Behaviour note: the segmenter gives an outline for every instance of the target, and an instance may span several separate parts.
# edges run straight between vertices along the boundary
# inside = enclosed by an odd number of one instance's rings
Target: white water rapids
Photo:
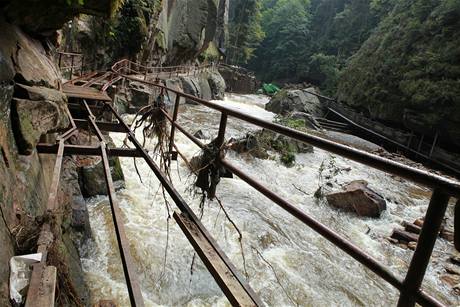
[[[217,195],[242,233],[244,253],[250,285],[268,306],[388,306],[397,304],[398,293],[395,289],[316,233],[235,176],[235,179],[222,179],[217,190]],[[405,272],[413,252],[391,244],[385,239],[402,220],[412,221],[423,216],[428,205],[429,191],[416,185],[362,165],[336,156],[333,160],[338,167],[351,167],[351,171],[339,173],[336,178],[339,184],[359,179],[367,180],[370,187],[387,199],[387,209],[380,219],[361,218],[332,208],[322,201],[316,201],[313,195],[318,187],[318,176],[321,162],[331,160],[331,154],[315,148],[314,153],[297,154],[295,167],[287,168],[275,160],[262,160],[228,151],[227,158],[278,194],[364,249],[401,277]],[[169,241],[167,220],[168,214],[158,182],[151,170],[140,158],[136,161],[144,182],[140,182],[135,170],[132,158],[120,158],[126,179],[126,188],[117,193],[143,294],[147,306],[228,306],[229,302],[197,256],[191,271],[194,250],[174,220],[169,219]],[[113,300],[120,306],[130,306],[107,198],[100,196],[88,201],[93,238],[82,250],[82,261],[93,304],[104,299]],[[238,269],[244,274],[243,261],[237,233],[216,202],[206,202],[204,209],[203,223]],[[447,305],[458,305],[460,301],[439,279],[443,261],[453,249],[445,240],[438,240],[433,257],[424,282],[425,289]],[[217,135],[220,114],[200,106],[183,105],[179,114],[179,121],[192,133],[200,129],[209,137],[208,142]],[[262,108],[268,99],[260,96],[227,95],[226,99],[218,103],[270,120],[275,116]],[[189,192],[194,179],[180,157],[178,163],[173,162],[171,172],[174,185],[198,214],[200,197]],[[226,137],[242,136],[247,132],[257,130],[255,126],[230,118]],[[199,148],[178,131],[176,135],[176,144],[189,159],[199,153]],[[112,134],[115,144],[122,145],[124,134]],[[153,139],[146,147],[151,151],[156,143]]]

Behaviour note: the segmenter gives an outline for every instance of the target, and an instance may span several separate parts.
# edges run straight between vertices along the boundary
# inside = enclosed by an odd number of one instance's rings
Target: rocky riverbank
[[[62,76],[54,60],[54,44],[57,30],[72,17],[81,13],[90,11],[104,15],[108,14],[112,1],[85,1],[84,5],[70,6],[63,3],[24,1],[20,2],[4,1],[0,15],[0,118],[0,209],[1,213],[0,226],[0,306],[11,306],[9,290],[10,258],[16,255],[36,253],[41,227],[52,218],[47,211],[48,200],[55,160],[54,155],[39,155],[35,148],[38,142],[55,143],[57,135],[68,129],[70,122],[68,117],[67,98],[62,92]],[[91,236],[88,214],[80,183],[81,179],[81,168],[77,158],[65,157],[63,162],[57,199],[57,214],[53,220],[52,235],[54,239],[48,251],[47,265],[57,267],[56,303],[60,306],[77,306],[89,304],[89,293],[81,267],[78,247]]]

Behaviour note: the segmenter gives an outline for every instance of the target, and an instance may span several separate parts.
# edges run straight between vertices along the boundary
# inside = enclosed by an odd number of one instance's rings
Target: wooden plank
[[[209,242],[200,230],[198,226],[184,214],[179,214],[174,212],[173,216],[203,262],[221,289],[227,297],[233,306],[258,306],[256,302],[253,301],[251,297],[246,291],[225,261],[220,257],[219,253],[215,250],[213,245]]]
[[[69,98],[76,98],[94,100],[102,101],[106,101],[110,102],[111,98],[106,94],[108,93],[103,92],[91,87],[86,87],[78,86],[71,84],[64,84],[63,87],[63,91],[67,96]]]
[[[25,307],[54,307],[55,298],[56,280],[57,272],[56,267],[52,266],[47,266],[43,263],[33,265],[33,271],[26,301]]]

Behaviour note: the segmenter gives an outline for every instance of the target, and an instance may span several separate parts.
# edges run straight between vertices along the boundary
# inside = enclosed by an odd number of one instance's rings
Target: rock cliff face
[[[106,68],[121,58],[126,58],[154,66],[167,66],[191,63],[198,59],[218,60],[224,50],[227,36],[228,10],[228,0],[125,0],[120,10],[112,20],[102,20],[84,15],[71,25],[77,29],[71,31],[66,39],[75,41],[71,45],[84,53],[86,58],[93,67]]]
[[[54,32],[72,17],[80,13],[95,13],[107,16],[117,1],[110,0],[98,1],[88,0],[82,5],[72,1],[70,5],[65,1],[6,1],[0,2],[0,183],[0,306],[10,306],[9,295],[9,260],[13,255],[35,253],[39,229],[45,214],[54,163],[53,156],[39,155],[35,149],[39,140],[55,142],[53,134],[68,128],[69,124],[66,96],[61,92],[61,75],[54,62],[50,40],[55,38]],[[88,222],[82,195],[78,183],[78,174],[75,162],[70,158],[66,158],[63,165],[58,201],[63,218],[55,233],[56,238],[48,263],[58,267],[59,282],[58,301],[59,306],[82,304],[88,304],[88,292],[84,283],[80,265],[76,242],[89,236]],[[77,301],[71,298],[77,296]]]
[[[163,0],[163,7],[158,26],[164,40],[164,45],[166,53],[164,62],[168,64],[180,64],[194,59],[208,48],[210,44],[222,48],[225,40],[226,30],[228,4],[228,0]]]
[[[339,100],[357,107],[366,112],[373,118],[401,126],[432,137],[438,132],[442,142],[460,146],[460,85],[458,76],[460,71],[460,51],[459,47],[460,37],[460,1],[434,1],[412,0],[399,2],[391,14],[383,20],[379,27],[348,64],[339,83],[338,96]]]
[[[260,81],[257,80],[253,73],[241,68],[224,65],[219,66],[219,71],[226,83],[227,87],[227,91],[234,93],[243,94],[252,94],[256,93],[258,89],[260,89],[261,85]]]

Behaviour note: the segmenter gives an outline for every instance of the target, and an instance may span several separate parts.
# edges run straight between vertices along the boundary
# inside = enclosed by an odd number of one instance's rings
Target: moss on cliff
[[[436,130],[442,130],[444,138],[460,144],[460,135],[457,128],[460,123],[458,116],[460,109],[460,2],[455,0],[442,1],[438,0],[413,0],[409,1],[401,1],[387,18],[383,20],[378,29],[362,47],[356,55],[352,57],[342,75],[338,90],[339,99],[353,105],[366,108],[373,117],[395,123],[400,123],[425,133]],[[408,112],[416,115],[408,119]]]

